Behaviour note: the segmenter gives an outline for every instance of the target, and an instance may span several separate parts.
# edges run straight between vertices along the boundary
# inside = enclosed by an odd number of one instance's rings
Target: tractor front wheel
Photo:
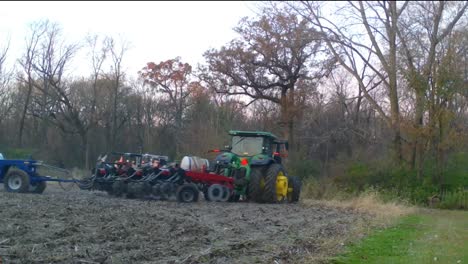
[[[250,174],[250,179],[248,187],[248,196],[249,200],[256,202],[262,202],[262,179],[263,181],[262,173],[262,169],[260,168],[252,168]]]
[[[9,192],[21,193],[25,193],[29,191],[30,185],[30,181],[29,177],[27,173],[21,170],[17,169],[10,169],[8,173],[6,175],[3,181],[4,181],[5,189]]]
[[[288,179],[285,174],[285,171],[281,164],[274,163],[269,166],[266,172],[265,179],[265,183],[263,191],[263,198],[264,202],[273,203],[282,202],[287,198],[288,188]]]

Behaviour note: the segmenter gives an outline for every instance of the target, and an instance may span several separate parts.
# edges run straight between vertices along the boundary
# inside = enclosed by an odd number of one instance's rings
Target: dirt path
[[[364,216],[351,211],[328,208],[322,206],[306,207],[296,204],[282,204],[278,205],[246,203],[210,203],[203,201],[193,204],[180,204],[174,201],[158,201],[130,200],[111,197],[104,193],[74,190],[67,192],[49,187],[43,195],[7,193],[0,187],[0,255],[4,263],[300,263],[304,257],[320,253],[323,249],[319,246],[324,239],[345,234],[353,224]]]

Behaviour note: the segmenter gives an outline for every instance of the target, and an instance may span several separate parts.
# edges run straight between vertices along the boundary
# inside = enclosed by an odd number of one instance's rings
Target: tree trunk
[[[423,137],[421,129],[423,128],[424,102],[424,91],[417,87],[416,92],[416,101],[415,118],[415,122],[416,134],[415,143],[413,151],[412,164],[413,169],[415,169],[417,173],[417,179],[421,179],[422,177],[423,159],[422,161],[423,153]]]
[[[116,86],[114,89],[113,102],[112,116],[111,125],[111,130],[110,132],[111,136],[110,145],[110,149],[113,151],[115,151],[115,146],[117,130],[117,111],[118,85],[118,81],[117,79]]]
[[[47,79],[45,75],[43,78],[43,82],[44,90],[42,94],[41,110],[40,114],[43,115],[47,112],[47,105],[46,107],[48,97],[49,89],[49,84]],[[47,140],[47,122],[44,120],[40,120],[40,124],[39,137],[42,139],[41,144],[41,148],[43,148],[47,146],[48,145]]]
[[[295,145],[294,127],[295,123],[295,119],[297,108],[296,110],[295,96],[295,92],[294,85],[293,85],[288,89],[289,91],[289,99],[287,111],[288,125],[288,131],[289,135],[288,142],[289,140],[289,145],[292,146],[292,150],[294,150],[299,149]]]
[[[24,124],[28,106],[29,106],[30,97],[32,92],[32,87],[31,80],[29,80],[28,85],[28,90],[26,100],[24,105],[20,122],[19,132],[18,141],[18,147],[22,147],[22,140],[23,136]]]
[[[84,133],[86,134],[82,136],[82,142],[84,147],[84,151],[85,167],[86,169],[90,169],[89,163],[90,159],[90,152],[88,136],[89,133]]]
[[[282,137],[285,139],[289,140],[290,138],[289,120],[288,113],[289,111],[287,93],[287,89],[283,88],[281,93],[280,104],[280,116],[281,114],[280,121],[280,125],[282,132]]]
[[[389,2],[390,8],[391,20],[391,24],[388,30],[389,42],[389,66],[390,70],[388,71],[389,85],[389,91],[391,111],[391,117],[392,127],[394,131],[394,138],[393,142],[395,154],[396,161],[401,162],[403,157],[402,158],[401,139],[400,123],[399,108],[399,104],[397,80],[397,68],[396,55],[397,51],[396,42],[397,18],[397,13],[396,2]]]

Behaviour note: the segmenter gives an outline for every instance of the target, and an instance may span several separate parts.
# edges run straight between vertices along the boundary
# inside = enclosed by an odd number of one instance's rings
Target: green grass
[[[431,210],[404,217],[399,223],[392,227],[381,230],[376,230],[360,242],[350,245],[344,254],[333,259],[331,263],[441,263],[468,263],[468,212],[463,211],[435,210]]]

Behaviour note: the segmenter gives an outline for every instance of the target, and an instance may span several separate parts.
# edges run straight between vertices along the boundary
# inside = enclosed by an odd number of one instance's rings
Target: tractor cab
[[[231,144],[228,149],[231,153],[239,157],[243,157],[255,161],[269,161],[279,163],[281,163],[281,153],[283,153],[288,150],[288,145],[287,141],[281,140],[273,134],[268,132],[254,131],[229,131],[229,133],[232,137]],[[259,162],[263,164],[266,162]]]

